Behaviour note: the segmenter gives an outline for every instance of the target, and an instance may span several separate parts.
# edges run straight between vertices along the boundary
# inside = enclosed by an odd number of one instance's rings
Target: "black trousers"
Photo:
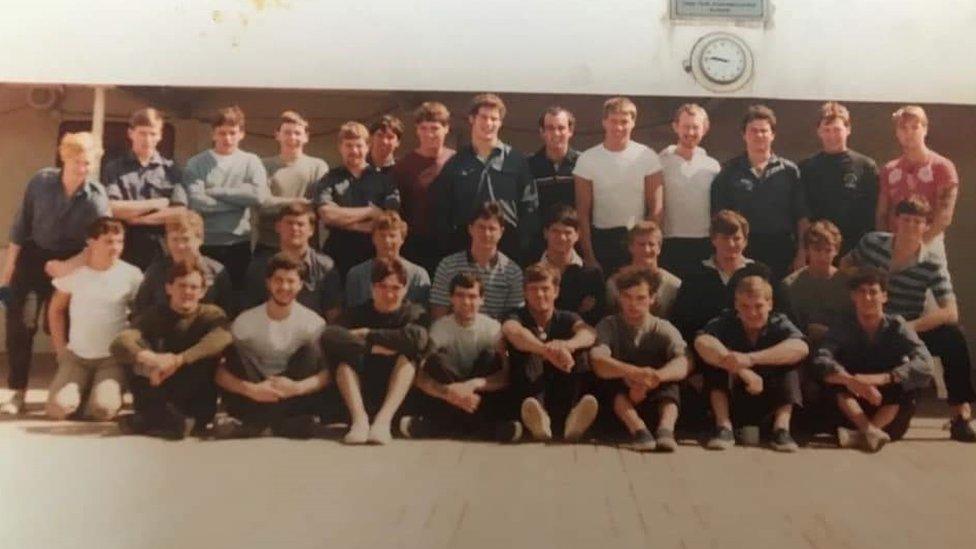
[[[774,282],[781,280],[789,274],[789,270],[796,253],[796,245],[791,234],[749,234],[749,243],[744,253],[746,257],[765,264],[772,270]]]
[[[469,413],[441,400],[418,391],[415,401],[416,412],[430,422],[433,436],[491,439],[494,435],[496,426],[500,423],[513,420],[513,393],[504,389],[500,391],[479,393],[481,400],[475,412]],[[438,353],[429,357],[424,366],[424,372],[439,383],[446,384],[464,381],[457,373],[457,367],[443,354]],[[487,351],[479,355],[469,378],[488,376],[497,371],[499,366],[499,358],[495,352]]]
[[[522,400],[531,397],[538,399],[550,417],[554,436],[561,437],[564,433],[566,419],[571,409],[587,391],[593,388],[592,374],[588,366],[588,354],[584,351],[573,354],[576,363],[572,371],[565,372],[556,368],[537,355],[524,353],[514,353],[510,354],[511,366],[510,380],[514,399],[514,411],[518,413]]]
[[[252,257],[250,242],[242,242],[237,244],[201,246],[201,254],[209,257],[221,263],[227,269],[238,303],[243,295],[247,269]]]
[[[159,386],[152,386],[146,377],[136,374],[130,365],[125,365],[130,390],[133,396],[133,406],[136,412],[144,416],[150,423],[159,424],[164,423],[175,414],[193,418],[198,426],[205,425],[213,420],[217,407],[217,389],[214,378],[218,358],[212,358],[184,365]]]
[[[257,402],[238,394],[223,390],[221,399],[228,414],[246,424],[275,427],[279,422],[291,417],[303,415],[317,415],[321,408],[321,394],[302,395],[282,400],[275,403],[265,403]],[[298,381],[316,374],[321,370],[319,360],[314,354],[300,350],[291,359],[286,369],[281,375],[290,379]],[[245,368],[237,352],[232,348],[228,353],[227,368],[229,372],[241,379],[257,383],[263,381],[265,377],[249,368]]]
[[[712,256],[713,249],[709,238],[685,238],[673,237],[664,239],[659,260],[660,266],[680,278],[685,278],[700,267],[702,261]]]
[[[724,391],[729,395],[732,421],[734,425],[761,425],[766,424],[776,408],[788,404],[799,406],[803,403],[798,367],[787,367],[781,366],[752,368],[763,380],[763,391],[757,395],[748,394],[743,383],[726,371],[709,365],[703,365],[703,372],[706,391]]]
[[[933,356],[940,358],[943,368],[943,375],[948,395],[948,403],[956,404],[976,402],[976,391],[973,384],[975,377],[969,355],[968,346],[964,335],[958,325],[943,325],[932,330],[918,334]]]
[[[50,279],[44,271],[44,263],[54,259],[63,260],[75,255],[79,250],[60,252],[45,250],[28,243],[22,247],[18,256],[10,286],[9,300],[6,304],[6,346],[9,364],[8,379],[9,389],[22,390],[27,388],[33,350],[34,337],[42,321],[46,327],[46,306],[54,290]],[[28,308],[28,298],[33,293],[35,297],[35,308]]]
[[[443,256],[439,252],[437,240],[431,236],[419,235],[415,235],[411,233],[407,237],[402,250],[402,256],[412,262],[422,267],[432,276],[435,272],[438,265]]]
[[[916,410],[917,396],[916,391],[906,391],[898,384],[890,384],[879,388],[882,395],[882,402],[880,406],[873,405],[863,399],[857,398],[858,402],[866,414],[870,417],[882,406],[899,404],[899,410],[893,421],[883,429],[894,441],[902,439],[910,426],[910,422]],[[837,408],[836,399],[838,394],[846,394],[853,396],[842,386],[830,386],[826,392],[834,403],[836,422],[833,431],[838,427],[856,428],[854,424]]]
[[[591,241],[596,258],[602,268],[604,275],[608,277],[612,275],[625,265],[629,264],[630,260],[626,242],[628,231],[626,227],[617,227],[609,229],[601,229],[593,227],[591,231]]]

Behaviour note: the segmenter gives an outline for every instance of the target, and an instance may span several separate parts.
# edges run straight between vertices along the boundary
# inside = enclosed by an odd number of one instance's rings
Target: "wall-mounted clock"
[[[751,49],[742,39],[732,34],[724,32],[714,32],[701,37],[692,48],[689,58],[685,63],[685,70],[691,73],[698,83],[709,90],[717,92],[730,92],[741,88],[752,78],[755,64]]]

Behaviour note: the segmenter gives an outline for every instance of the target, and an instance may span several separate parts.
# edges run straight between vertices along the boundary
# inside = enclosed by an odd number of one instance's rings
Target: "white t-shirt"
[[[661,171],[661,163],[656,152],[644,145],[631,140],[624,150],[616,152],[607,150],[602,143],[587,150],[580,155],[572,173],[593,182],[593,200],[592,223],[595,228],[606,229],[620,227],[631,228],[645,216],[644,177]]]
[[[501,326],[500,322],[486,315],[479,313],[472,324],[468,326],[462,326],[455,319],[453,315],[449,315],[436,320],[431,327],[430,336],[437,350],[444,349],[456,363],[456,367],[464,374],[472,371],[475,360],[482,351],[494,349],[501,337]]]
[[[280,374],[286,370],[290,358],[300,349],[306,345],[316,342],[324,330],[326,323],[317,313],[295,301],[292,305],[289,315],[281,320],[273,320],[267,315],[266,302],[245,311],[236,318],[231,327],[235,347],[245,363],[252,365],[266,377]]]
[[[133,300],[143,279],[143,274],[138,268],[118,259],[109,269],[102,271],[83,266],[66,276],[54,279],[51,284],[58,290],[72,295],[69,305],[69,320],[68,349],[83,359],[100,359],[110,356],[109,347],[116,336],[128,326],[129,307]]]
[[[709,233],[710,217],[710,191],[712,182],[721,169],[719,162],[713,158],[708,156],[703,148],[697,146],[691,159],[687,161],[676,153],[676,146],[672,145],[659,152],[663,171],[664,221],[663,232],[665,237],[700,238],[707,238]]]

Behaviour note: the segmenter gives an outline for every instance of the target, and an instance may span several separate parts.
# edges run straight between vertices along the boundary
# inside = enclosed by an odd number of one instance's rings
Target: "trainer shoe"
[[[669,453],[675,452],[677,449],[677,443],[672,429],[660,428],[655,431],[656,445],[656,450],[660,452]]]
[[[864,445],[864,435],[859,431],[841,427],[837,427],[837,435],[838,447],[843,448],[857,448]]]
[[[215,439],[222,440],[248,438],[252,438],[260,436],[264,433],[265,427],[258,424],[242,422],[236,418],[230,417],[225,417],[215,422],[214,427],[212,432]]]
[[[882,449],[884,445],[891,441],[890,436],[883,430],[873,425],[871,425],[864,434],[865,445],[868,451],[872,453],[876,453]]]
[[[537,399],[532,396],[523,400],[521,407],[521,421],[531,434],[535,440],[544,441],[552,440],[551,420],[549,416]]]
[[[654,450],[658,444],[650,432],[650,431],[645,428],[634,432],[629,440],[621,444],[621,447],[627,449],[639,452],[649,452]]]
[[[580,400],[571,410],[566,419],[564,437],[565,441],[577,441],[581,439],[593,423],[596,418],[599,408],[598,402],[596,398],[589,394],[585,394]]]
[[[15,390],[11,398],[1,404],[0,405],[0,414],[13,415],[18,415],[24,412],[25,408],[26,390]]]
[[[147,433],[149,426],[147,421],[143,415],[138,413],[132,413],[134,414],[120,415],[117,419],[117,424],[120,432],[124,435],[141,435]]]
[[[787,429],[777,428],[773,430],[771,442],[771,447],[775,450],[781,452],[793,452],[797,451],[799,447]]]
[[[966,420],[957,416],[950,421],[950,438],[955,441],[970,443],[976,442],[976,430],[974,430],[971,420]]]
[[[494,428],[494,439],[499,442],[508,443],[513,443],[518,441],[521,439],[523,432],[523,428],[521,422],[515,421],[503,421],[496,424]]]
[[[398,425],[401,436],[410,439],[414,439],[433,438],[435,430],[434,425],[428,418],[422,416],[414,416],[406,415],[401,417]]]
[[[735,438],[732,429],[725,427],[716,427],[712,437],[706,442],[705,449],[716,450],[725,450],[729,449],[735,445]]]
[[[272,432],[276,436],[292,439],[303,440],[311,438],[314,434],[318,422],[316,416],[309,414],[302,414],[283,418],[272,426]]]

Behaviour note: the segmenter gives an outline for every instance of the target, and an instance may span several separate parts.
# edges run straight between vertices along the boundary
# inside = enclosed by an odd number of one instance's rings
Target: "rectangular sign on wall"
[[[765,15],[765,0],[672,0],[672,18],[684,19],[691,18],[702,18],[713,19],[728,18],[738,20],[762,20]]]

